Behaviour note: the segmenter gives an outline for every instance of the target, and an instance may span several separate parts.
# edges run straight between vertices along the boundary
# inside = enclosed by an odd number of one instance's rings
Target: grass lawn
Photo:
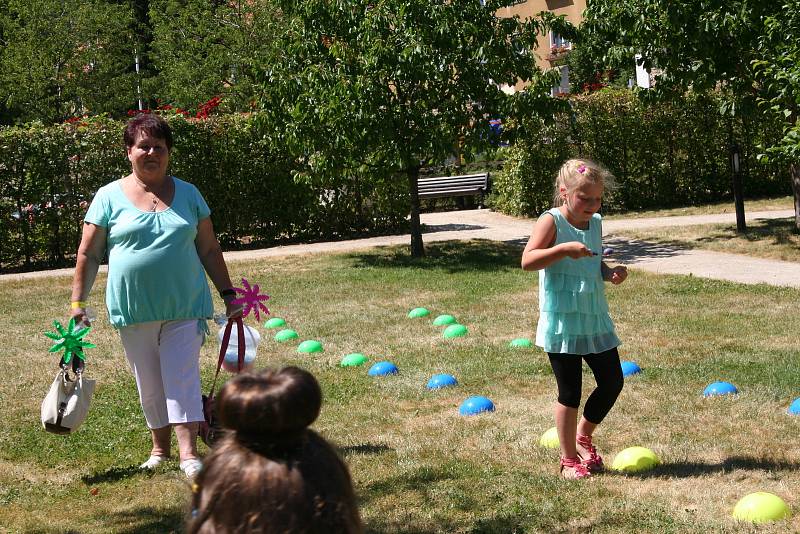
[[[735,213],[735,207],[733,201],[722,202],[695,206],[673,208],[660,210],[632,211],[610,214],[603,217],[610,220],[615,219],[660,217],[672,216],[695,215],[726,213]],[[749,200],[745,200],[745,211],[748,212],[793,209],[794,205],[793,197],[789,196],[772,198]]]
[[[510,339],[532,336],[537,314],[536,275],[519,270],[520,247],[483,241],[429,244],[427,260],[411,260],[404,246],[343,255],[300,256],[231,264],[233,274],[259,283],[271,295],[270,308],[304,338],[323,341],[324,354],[297,355],[297,343],[279,344],[266,329],[257,362],[262,366],[300,365],[314,372],[323,386],[325,401],[316,429],[339,446],[353,474],[367,531],[373,533],[694,532],[800,532],[800,463],[799,418],[786,415],[788,404],[800,394],[800,315],[798,290],[746,285],[677,276],[656,276],[633,270],[626,284],[608,289],[610,306],[622,340],[621,355],[643,367],[644,373],[629,379],[618,403],[595,436],[609,464],[617,451],[636,444],[653,449],[663,461],[655,470],[637,475],[603,474],[590,481],[564,481],[557,474],[558,452],[538,446],[539,436],[553,424],[554,381],[545,355],[537,349],[509,349]],[[181,532],[190,490],[174,460],[150,475],[136,471],[150,449],[148,435],[116,333],[100,319],[88,338],[99,346],[88,351],[88,375],[99,382],[88,421],[75,435],[64,437],[44,433],[39,423],[39,405],[55,373],[56,358],[48,354],[50,320],[67,316],[69,278],[0,282],[0,308],[6,310],[0,341],[5,348],[0,439],[0,532],[160,533]],[[729,515],[738,499],[756,490],[779,494],[795,512],[791,520],[757,528],[736,523]],[[371,378],[365,368],[338,368],[342,356],[361,351],[373,361],[392,360],[400,369],[399,376]],[[453,314],[470,329],[465,338],[445,340],[430,319],[441,312]],[[486,395],[496,403],[496,413],[470,417],[458,416],[458,405],[470,395]],[[715,380],[733,381],[742,393],[735,398],[702,398],[701,392]],[[423,387],[432,373],[454,373],[460,386],[431,393]],[[207,344],[202,355],[205,390],[214,371],[214,343]],[[431,318],[409,320],[405,314],[416,305],[430,308]],[[104,278],[99,277],[91,302],[101,303]],[[584,397],[593,380],[585,374]]]
[[[695,248],[789,261],[800,261],[800,232],[796,229],[794,217],[782,219],[756,220],[747,222],[747,232],[743,234],[737,233],[735,224],[714,224],[679,226],[615,232],[615,235],[629,237],[645,241],[687,248]]]

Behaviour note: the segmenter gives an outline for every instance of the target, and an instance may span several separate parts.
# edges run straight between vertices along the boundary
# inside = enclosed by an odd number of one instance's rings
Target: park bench
[[[451,197],[456,197],[479,196],[479,208],[484,208],[484,197],[489,188],[489,172],[454,176],[426,177],[418,179],[418,191],[420,199],[429,199]]]

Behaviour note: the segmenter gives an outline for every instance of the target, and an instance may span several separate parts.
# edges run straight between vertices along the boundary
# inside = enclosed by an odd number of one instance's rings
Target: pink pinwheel
[[[263,310],[264,313],[269,314],[269,309],[262,303],[270,298],[265,294],[260,294],[259,284],[255,284],[251,287],[250,283],[243,277],[242,282],[243,288],[233,288],[236,292],[243,295],[232,301],[232,304],[243,305],[243,311],[242,316],[246,317],[252,310],[257,321],[260,321],[260,315],[259,311]]]

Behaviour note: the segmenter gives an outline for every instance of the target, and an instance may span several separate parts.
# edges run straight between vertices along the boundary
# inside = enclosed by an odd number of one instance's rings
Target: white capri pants
[[[184,423],[204,420],[201,396],[199,355],[205,334],[201,328],[198,319],[146,322],[120,328],[119,330],[126,357],[135,378],[142,408],[149,428],[155,429],[178,423]]]

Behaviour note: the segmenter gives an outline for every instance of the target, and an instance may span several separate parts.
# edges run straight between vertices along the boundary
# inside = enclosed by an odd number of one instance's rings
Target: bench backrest
[[[419,178],[418,183],[418,190],[421,195],[428,193],[435,193],[451,191],[486,191],[488,187],[489,172],[464,175]]]

